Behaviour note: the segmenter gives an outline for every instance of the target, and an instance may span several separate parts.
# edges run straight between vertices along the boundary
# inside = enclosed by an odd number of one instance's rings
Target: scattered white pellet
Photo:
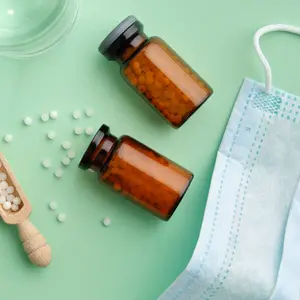
[[[83,129],[79,127],[75,127],[77,128],[74,128],[74,133],[77,135],[81,135],[83,133]]]
[[[48,159],[46,159],[42,161],[42,164],[44,168],[50,168],[51,166],[51,161]]]
[[[0,175],[0,180],[4,181],[5,179],[6,181],[7,177],[6,173],[1,172]]]
[[[33,119],[29,117],[25,117],[23,121],[23,123],[27,126],[31,125],[33,120],[31,120]]]
[[[58,206],[57,203],[58,202],[53,201],[49,203],[49,208],[52,210],[56,210]]]
[[[87,127],[85,131],[86,135],[91,136],[92,135],[94,131],[92,127],[88,127],[88,129]]]
[[[12,204],[10,202],[6,201],[3,205],[3,209],[6,210],[10,210],[12,206]]]
[[[53,119],[57,119],[58,115],[58,112],[53,110],[53,111],[50,112],[50,118]]]
[[[19,197],[15,197],[13,200],[13,204],[18,205],[22,204],[21,203],[21,199]]]
[[[54,177],[61,178],[63,175],[63,170],[61,169],[57,169],[54,174],[56,176]]]
[[[7,189],[8,185],[9,184],[5,181],[2,181],[0,184],[0,190],[3,191]]]
[[[74,159],[76,155],[75,151],[73,150],[68,150],[67,153],[67,157],[70,159]]]
[[[6,198],[8,202],[11,202],[12,203],[15,197],[13,194],[9,194]]]
[[[56,132],[54,131],[49,131],[47,134],[48,139],[53,140],[56,138]]]
[[[44,113],[41,115],[41,119],[43,122],[47,122],[49,119],[49,114],[48,113]]]
[[[19,206],[14,204],[11,205],[11,209],[14,213],[15,212],[19,210]]]
[[[64,141],[61,145],[63,149],[67,150],[70,149],[71,145],[71,142],[67,141]]]
[[[63,165],[68,166],[70,163],[70,158],[68,157],[64,157],[61,161]]]
[[[12,186],[8,186],[7,189],[8,194],[10,194],[14,193],[14,187]]]
[[[72,113],[73,118],[77,120],[81,118],[81,112],[78,110],[73,111],[73,115]]]
[[[7,200],[6,197],[2,196],[0,196],[0,204],[4,204],[6,201]]]
[[[92,117],[94,113],[95,112],[91,109],[90,108],[86,109],[85,113],[87,117]]]
[[[57,220],[62,223],[65,222],[67,216],[65,214],[61,213],[59,215],[58,213]]]
[[[102,222],[105,227],[109,227],[110,226],[112,222],[110,218],[109,217],[105,217],[107,218],[104,218]]]
[[[4,137],[4,141],[7,143],[11,143],[13,140],[13,136],[10,134],[6,134]]]

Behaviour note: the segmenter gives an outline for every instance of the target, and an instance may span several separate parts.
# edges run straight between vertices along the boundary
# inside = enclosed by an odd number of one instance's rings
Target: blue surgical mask
[[[184,271],[158,300],[300,300],[300,101],[299,97],[278,89],[272,88],[271,68],[259,45],[260,36],[271,31],[286,31],[300,34],[300,28],[284,25],[271,25],[260,29],[256,34],[254,40],[255,47],[265,69],[266,75],[266,85],[249,79],[244,80],[219,150],[212,180],[204,218],[198,242],[190,263]]]

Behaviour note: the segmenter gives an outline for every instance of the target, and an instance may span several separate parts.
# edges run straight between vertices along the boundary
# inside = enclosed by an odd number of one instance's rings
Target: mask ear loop
[[[271,32],[280,31],[288,32],[300,35],[300,27],[293,26],[289,25],[279,24],[276,24],[272,25],[268,25],[261,28],[255,33],[254,38],[254,46],[257,53],[263,66],[265,71],[266,81],[266,93],[269,94],[271,93],[272,85],[272,71],[269,63],[267,59],[263,53],[261,49],[260,42],[260,38],[267,33]]]

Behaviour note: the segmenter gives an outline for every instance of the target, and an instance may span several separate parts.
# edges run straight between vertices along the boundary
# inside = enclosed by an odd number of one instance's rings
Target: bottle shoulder
[[[120,136],[119,140],[119,144],[122,143],[131,141],[135,141],[135,139],[128,135],[123,135],[121,136]]]

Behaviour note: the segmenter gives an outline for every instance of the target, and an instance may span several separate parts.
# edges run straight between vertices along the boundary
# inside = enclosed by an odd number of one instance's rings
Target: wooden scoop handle
[[[41,267],[46,267],[50,264],[52,257],[51,249],[46,240],[40,233],[35,226],[31,223],[29,219],[17,224],[18,229],[20,238],[23,243],[23,247],[25,251],[28,255],[29,260],[35,265]]]

